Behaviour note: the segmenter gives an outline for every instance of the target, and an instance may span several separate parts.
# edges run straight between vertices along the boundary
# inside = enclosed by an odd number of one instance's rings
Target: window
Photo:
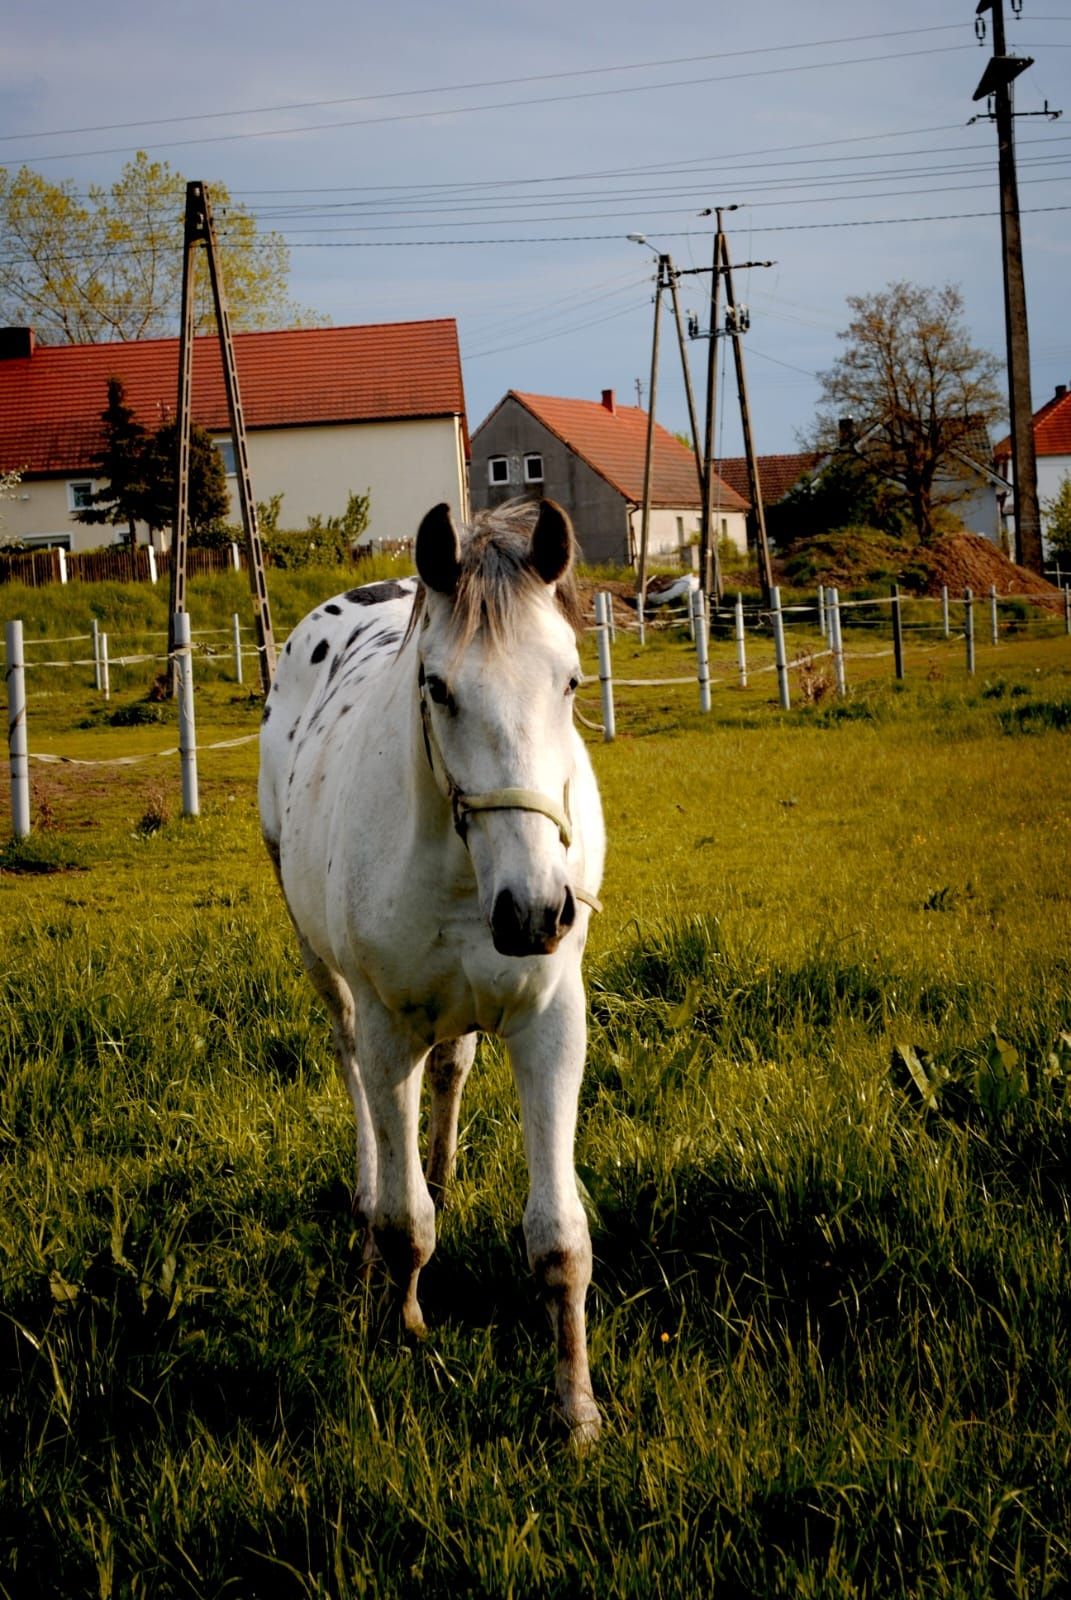
[[[489,457],[488,464],[488,484],[509,484],[509,466],[508,459],[503,456]]]
[[[236,476],[236,464],[233,440],[229,436],[213,439],[214,444],[222,459],[226,476]]]
[[[524,459],[524,478],[526,483],[542,483],[544,479],[543,459],[541,454],[527,454]]]
[[[84,509],[92,505],[93,480],[77,480],[68,483],[68,493],[69,509],[74,512]]]

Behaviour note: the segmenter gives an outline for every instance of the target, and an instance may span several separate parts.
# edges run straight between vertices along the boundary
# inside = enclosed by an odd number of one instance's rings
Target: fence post
[[[100,668],[101,690],[105,700],[110,700],[110,672],[108,650],[108,637],[106,633],[100,632],[99,639],[100,656],[99,660]]]
[[[158,582],[158,574],[155,549],[151,543],[146,547],[147,553],[148,566],[150,581],[154,585]]]
[[[235,612],[233,616],[233,637],[236,681],[240,686],[243,682],[241,631],[239,612]]]
[[[839,590],[833,586],[829,592],[829,613],[830,641],[832,650],[837,690],[838,695],[844,696],[846,692],[846,682],[839,600]]]
[[[1064,589],[1064,609],[1065,631],[1066,635],[1071,635],[1071,582]]]
[[[946,640],[950,637],[949,594],[947,585],[942,585],[941,595],[942,611],[943,635]]]
[[[616,645],[616,630],[613,611],[612,596],[609,591],[604,591],[605,605],[605,614],[606,622],[609,632],[609,638],[611,645]]]
[[[599,663],[599,672],[604,738],[604,742],[612,742],[615,736],[615,724],[612,677],[612,662],[607,618],[606,595],[601,591],[597,591],[595,597],[596,626]]]
[[[968,674],[973,675],[975,671],[975,652],[973,606],[973,594],[971,588],[966,588],[965,593],[965,622],[966,662]]]
[[[787,658],[779,587],[774,585],[771,589],[771,608],[780,706],[784,710],[790,709],[790,699]]]
[[[639,642],[641,646],[645,646],[645,611],[643,594],[637,595],[637,615]]]
[[[687,608],[688,612],[688,623],[690,640],[694,643],[696,635],[695,628],[695,622],[698,590],[693,590],[689,592]]]
[[[21,620],[8,621],[5,628],[9,755],[10,766],[12,827],[16,841],[25,838],[31,830],[28,759],[28,746],[23,638],[23,625]]]
[[[94,664],[95,688],[99,692],[101,688],[100,645],[100,633],[98,620],[94,618],[91,623],[92,651]]]
[[[710,677],[709,668],[709,634],[706,615],[707,597],[701,587],[696,593],[695,628],[695,640],[700,711],[708,714],[711,707]]]
[[[892,621],[895,675],[897,681],[902,681],[905,675],[904,670],[902,618],[900,593],[898,584],[892,584]]]
[[[744,617],[742,595],[738,593],[735,603],[735,635],[736,639],[739,682],[740,688],[746,688],[748,683],[746,649]]]
[[[61,585],[66,585],[68,581],[67,554],[61,545],[57,550],[58,557],[59,579]]]
[[[187,816],[199,816],[199,803],[190,618],[187,612],[174,613],[174,631],[178,704],[179,736],[182,794],[182,815]]]
[[[820,634],[823,639],[827,639],[826,593],[824,584],[818,584],[818,622]]]
[[[231,561],[233,570],[240,571],[240,559],[239,548],[237,542],[232,540],[230,544]]]
[[[989,592],[990,604],[991,634],[991,644],[996,645],[999,641],[998,606],[996,585],[991,583]]]

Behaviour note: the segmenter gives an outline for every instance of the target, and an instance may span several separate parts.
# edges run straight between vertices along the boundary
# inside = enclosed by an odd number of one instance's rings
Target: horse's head
[[[517,957],[553,953],[576,919],[576,898],[566,854],[570,840],[569,787],[574,767],[572,701],[579,679],[571,573],[575,545],[568,517],[554,502],[542,501],[533,526],[532,507],[509,508],[484,518],[465,542],[460,539],[447,505],[436,506],[422,521],[416,543],[416,564],[425,589],[416,640],[425,747],[437,783],[452,805],[455,827],[467,846],[475,873],[481,907],[498,952]]]

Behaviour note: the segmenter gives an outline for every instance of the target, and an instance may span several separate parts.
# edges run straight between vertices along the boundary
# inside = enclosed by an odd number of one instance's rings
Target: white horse
[[[591,1245],[572,1164],[577,1104],[586,1046],[586,1011],[580,961],[603,867],[604,831],[596,782],[571,714],[579,675],[573,531],[563,510],[548,502],[484,515],[462,541],[444,504],[424,517],[416,542],[417,579],[371,584],[322,604],[299,624],[286,644],[264,711],[259,788],[262,826],[299,939],[306,970],[331,1015],[335,1049],[359,1126],[356,1209],[367,1227],[366,1260],[377,1249],[399,1289],[406,1328],[423,1332],[417,1277],[435,1247],[435,1212],[455,1163],[460,1095],[474,1056],[477,1029],[506,1040],[519,1096],[530,1183],[524,1226],[529,1260],[549,1309],[556,1342],[558,1400],[571,1431],[581,1440],[595,1436],[600,1421],[589,1378],[584,1303],[591,1272]],[[423,1173],[418,1150],[419,1097],[425,1066],[431,1087],[428,1151]]]

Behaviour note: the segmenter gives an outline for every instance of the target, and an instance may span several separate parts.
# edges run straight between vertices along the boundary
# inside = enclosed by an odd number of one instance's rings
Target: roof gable
[[[814,471],[821,458],[817,452],[758,456],[757,461],[759,484],[764,504],[772,505],[778,503],[801,478]],[[723,479],[739,493],[745,496],[749,494],[747,457],[723,458],[715,463],[717,470]]]
[[[464,397],[456,325],[452,318],[429,321],[237,334],[235,355],[246,427],[257,429],[460,415],[464,421]],[[143,425],[152,430],[175,412],[179,341],[174,338],[123,343],[37,347],[32,356],[0,360],[0,467],[38,473],[86,471],[98,453],[108,377],[121,378],[127,401]],[[194,341],[192,412],[194,420],[214,433],[230,431],[218,339],[207,335]]]
[[[1071,393],[1062,385],[1063,393],[1058,391],[1049,401],[1033,414],[1033,426],[1036,455],[1041,456],[1071,456]],[[994,455],[997,459],[1008,459],[1011,455],[1011,439],[1009,434],[995,446]]]
[[[490,415],[494,416],[509,399],[522,406],[628,501],[642,503],[648,414],[640,408],[600,402],[530,394],[511,390]],[[656,423],[653,436],[651,504],[663,507],[699,507],[701,503],[694,456],[674,435]],[[715,504],[723,510],[746,511],[748,502],[719,479],[715,486]]]

